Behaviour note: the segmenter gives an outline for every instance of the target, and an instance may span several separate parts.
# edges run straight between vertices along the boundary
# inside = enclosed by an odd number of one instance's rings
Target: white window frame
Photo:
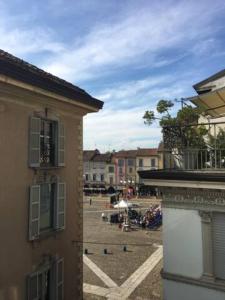
[[[49,119],[48,118],[30,117],[29,136],[29,166],[33,168],[48,168],[61,167],[65,166],[65,127],[63,123],[61,121]],[[41,123],[42,119],[47,121],[52,122],[55,124],[55,130],[54,143],[56,147],[54,156],[54,163],[51,165],[41,165]]]
[[[27,300],[44,300],[43,295],[44,297],[44,281],[42,284],[42,290],[40,290],[38,284],[40,275],[43,276],[46,271],[50,271],[49,285],[50,293],[50,300],[62,300],[64,297],[64,258],[55,258],[49,263],[38,269],[34,272],[30,273],[27,277]],[[36,296],[32,297],[31,296],[31,280],[36,277]],[[59,298],[59,288],[62,288],[62,298]],[[61,269],[63,273],[59,274],[59,272]],[[60,263],[61,264],[61,268],[59,268]],[[40,279],[44,280],[44,277]],[[61,280],[58,279],[61,278]]]
[[[66,225],[66,184],[63,182],[59,182],[59,181],[55,183],[56,192],[53,207],[54,211],[53,212],[53,227],[48,230],[41,232],[40,229],[40,206],[41,198],[40,200],[41,194],[41,184],[31,186],[30,188],[29,209],[29,240],[31,241],[37,239],[47,233],[53,232],[65,229]],[[33,205],[39,206],[38,207],[39,212],[38,217],[33,218]],[[39,190],[39,198],[34,200],[34,189]],[[64,186],[64,192],[63,196],[60,191],[60,187]],[[38,227],[34,225],[35,222],[38,223]],[[37,229],[34,234],[34,232],[33,228],[37,228]],[[59,223],[62,221],[63,219],[63,223]],[[42,183],[45,184],[45,182]]]

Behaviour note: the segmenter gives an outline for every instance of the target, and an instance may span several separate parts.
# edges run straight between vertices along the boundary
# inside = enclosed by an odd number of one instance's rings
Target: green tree
[[[179,109],[172,117],[171,110],[174,106],[174,102],[170,100],[160,100],[156,106],[156,111],[158,112],[158,116],[156,116],[154,111],[150,110],[146,111],[143,117],[145,125],[151,125],[155,120],[159,120],[159,123],[162,128],[163,137],[164,141],[164,146],[167,148],[177,148],[181,149],[183,147],[201,148],[205,148],[205,143],[204,136],[208,133],[208,129],[205,126],[197,125],[200,114],[201,113],[198,108],[193,107],[190,105],[186,105]]]
[[[187,168],[204,168],[209,167],[218,168],[225,167],[225,132],[224,128],[218,126],[218,124],[207,122],[204,122],[208,124],[199,124],[199,118],[202,114],[202,111],[190,105],[182,105],[181,109],[174,111],[174,102],[170,100],[161,100],[157,103],[155,111],[151,110],[146,111],[143,117],[145,124],[150,125],[155,121],[158,120],[161,127],[162,127],[163,141],[165,153],[169,155],[169,161],[173,156],[174,161],[179,162],[176,164]]]
[[[216,134],[209,133],[208,139],[207,143],[208,143],[209,152],[208,157],[209,155],[209,160],[211,165],[217,168],[225,167],[225,133],[224,129],[220,128],[214,133]],[[214,131],[213,129],[212,127],[212,131]]]

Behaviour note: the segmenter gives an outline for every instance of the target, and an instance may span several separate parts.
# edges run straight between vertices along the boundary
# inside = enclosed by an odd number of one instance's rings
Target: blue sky
[[[193,84],[225,68],[225,2],[221,0],[184,1],[124,0],[86,0],[78,1],[64,0],[26,1],[18,0],[0,1],[0,48],[28,61],[83,88],[92,95],[104,101],[104,109],[99,113],[86,116],[84,122],[84,149],[98,148],[102,151],[125,149],[133,149],[137,147],[156,147],[160,139],[160,129],[156,124],[147,128],[143,123],[142,117],[146,109],[153,109],[158,99],[171,99],[194,95]]]

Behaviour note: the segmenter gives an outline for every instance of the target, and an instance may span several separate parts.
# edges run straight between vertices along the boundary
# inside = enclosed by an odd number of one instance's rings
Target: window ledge
[[[44,166],[36,167],[28,166],[32,169],[39,170],[43,170],[56,169],[60,169],[66,167],[64,166]]]
[[[31,241],[33,242],[40,241],[46,239],[50,237],[56,237],[58,233],[62,232],[63,230],[64,232],[64,228],[60,229],[55,229],[41,232],[39,236],[35,239]]]
[[[198,279],[188,277],[180,275],[164,272],[162,268],[161,273],[161,275],[163,279],[179,282],[187,284],[200,286],[203,287],[210,289],[213,289],[225,292],[225,281],[223,280],[218,280],[213,277],[205,277],[203,276]]]

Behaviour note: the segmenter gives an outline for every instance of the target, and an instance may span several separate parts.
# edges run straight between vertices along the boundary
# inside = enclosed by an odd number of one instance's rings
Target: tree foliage
[[[205,141],[204,136],[208,133],[208,129],[205,126],[197,125],[200,114],[200,111],[196,108],[189,105],[185,105],[174,114],[171,114],[171,110],[174,106],[174,102],[170,100],[160,100],[156,106],[156,110],[158,113],[159,117],[155,115],[154,111],[150,110],[145,112],[143,118],[145,124],[150,125],[156,120],[159,120],[159,123],[162,128],[163,137],[164,141],[164,147],[171,149],[176,148],[180,149],[186,147],[197,148],[205,148]]]
[[[211,167],[216,168],[225,167],[225,132],[224,127],[219,127],[218,124],[205,121],[204,125],[198,122],[202,112],[197,108],[190,105],[182,105],[181,109],[174,111],[174,102],[169,100],[161,100],[157,103],[155,111],[152,110],[146,111],[143,117],[145,124],[150,125],[156,120],[158,120],[161,127],[162,127],[163,141],[164,146],[166,167],[168,162],[169,167],[178,168],[194,168],[198,169]]]

